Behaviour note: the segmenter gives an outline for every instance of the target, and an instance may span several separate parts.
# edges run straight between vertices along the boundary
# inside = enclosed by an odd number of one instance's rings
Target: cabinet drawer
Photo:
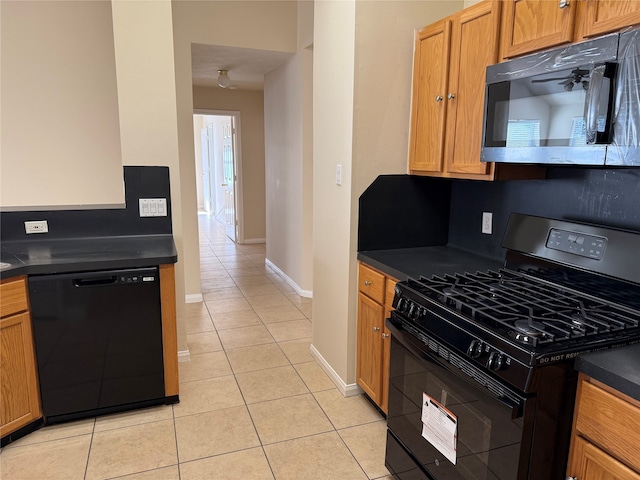
[[[26,311],[28,308],[26,282],[24,278],[20,278],[18,279],[11,279],[3,281],[0,285],[0,317],[5,317],[19,312]]]
[[[358,290],[380,304],[384,304],[385,288],[385,276],[382,274],[362,264],[359,265],[358,280]]]
[[[609,453],[637,471],[640,471],[640,443],[630,440],[636,438],[640,429],[640,409],[618,397],[588,382],[582,382],[580,397],[577,408],[576,429],[579,435],[586,437],[589,441],[602,448],[606,449]]]

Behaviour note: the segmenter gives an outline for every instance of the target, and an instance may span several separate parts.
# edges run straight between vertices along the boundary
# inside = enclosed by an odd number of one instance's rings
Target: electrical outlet
[[[46,220],[41,221],[28,221],[24,222],[26,234],[43,233],[48,233],[48,224]]]
[[[336,167],[336,184],[339,186],[343,185],[342,184],[342,166],[341,164],[337,164]]]
[[[492,212],[483,212],[482,219],[482,228],[481,230],[483,234],[492,234]]]

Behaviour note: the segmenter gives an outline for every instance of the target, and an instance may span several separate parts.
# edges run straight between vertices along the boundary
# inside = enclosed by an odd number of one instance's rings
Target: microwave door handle
[[[596,143],[600,101],[600,96],[602,92],[603,79],[605,74],[606,65],[598,65],[592,70],[590,78],[585,107],[586,144],[592,144]]]

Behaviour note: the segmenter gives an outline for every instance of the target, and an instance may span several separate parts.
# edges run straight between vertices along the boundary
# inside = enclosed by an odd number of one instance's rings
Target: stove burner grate
[[[507,329],[508,336],[522,343],[536,345],[578,338],[596,336],[604,333],[637,328],[640,324],[640,311],[562,286],[519,272],[503,269],[498,272],[493,271],[429,277],[421,277],[419,281],[409,279],[409,286],[437,304],[457,311],[462,315],[487,325]]]

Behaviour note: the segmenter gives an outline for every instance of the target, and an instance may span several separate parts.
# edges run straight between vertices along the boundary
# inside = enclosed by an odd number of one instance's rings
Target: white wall
[[[355,391],[355,372],[357,293],[357,232],[359,196],[379,174],[406,172],[408,154],[412,63],[414,31],[462,8],[462,1],[371,1],[315,2],[313,119],[314,183],[314,260],[313,347],[336,374],[346,393]],[[335,185],[335,164],[343,164],[343,187]]]
[[[313,95],[313,216],[314,248],[313,281],[314,298],[313,307],[313,347],[346,387],[355,381],[355,365],[353,354],[355,346],[355,316],[351,314],[350,282],[355,281],[350,260],[353,138],[355,22],[356,5],[354,0],[336,2],[316,1],[314,12]],[[335,185],[336,164],[342,164],[342,186]]]
[[[178,162],[178,146],[171,4],[168,0],[149,2],[113,2],[112,8],[119,105],[123,164],[130,165],[169,166],[170,174],[173,234],[178,254],[178,261],[176,265],[176,288],[178,319],[178,349],[182,351],[187,349],[184,313],[185,307],[185,239],[180,166]]]
[[[1,144],[2,173],[0,177],[0,205],[3,210],[35,210],[57,208],[111,208],[124,206],[124,194],[111,8],[110,1],[45,2],[1,1],[1,15]]]
[[[308,139],[304,134],[304,127],[310,122],[305,116],[305,109],[310,109],[310,89],[305,89],[306,71],[311,69],[310,62],[304,61],[311,52],[303,50],[288,61],[265,76],[265,160],[266,182],[266,259],[288,276],[299,294],[311,296],[312,282],[311,262],[304,262],[312,256],[310,239],[312,228],[312,213],[310,205],[303,201],[304,191],[312,188],[311,179],[312,160],[310,155],[305,155],[305,143]]]
[[[265,75],[265,158],[266,180],[266,259],[284,274],[299,294],[310,297],[313,289],[313,130],[312,115],[313,93],[313,1],[302,0],[297,2],[297,40],[298,52],[286,63]]]

